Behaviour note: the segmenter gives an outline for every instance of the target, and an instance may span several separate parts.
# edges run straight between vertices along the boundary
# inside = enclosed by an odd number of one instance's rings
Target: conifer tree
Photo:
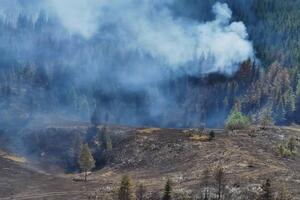
[[[124,175],[122,178],[121,183],[118,194],[118,200],[135,200],[136,198],[134,191],[134,188],[131,177],[127,175]]]
[[[272,118],[271,111],[269,110],[265,112],[262,117],[260,125],[261,125],[262,129],[266,129],[266,127],[271,125],[272,121]]]
[[[95,161],[87,144],[84,144],[81,149],[81,152],[79,158],[79,164],[80,168],[84,173],[84,180],[87,181],[87,172],[95,167]]]
[[[104,139],[105,145],[106,150],[111,150],[113,148],[111,138],[109,133],[107,133],[104,135]]]
[[[114,147],[112,147],[112,142],[109,132],[108,132],[106,127],[104,126],[101,131],[103,144],[106,150],[110,150]]]
[[[81,136],[79,135],[81,134],[75,134],[75,138],[74,138],[70,154],[72,155],[70,156],[74,159],[74,163],[76,163],[76,166],[79,167],[78,165],[79,163],[78,164],[78,159],[80,155],[82,146],[83,145]]]
[[[172,190],[171,181],[168,179],[165,186],[164,191],[163,200],[171,200],[172,198],[171,199]]]

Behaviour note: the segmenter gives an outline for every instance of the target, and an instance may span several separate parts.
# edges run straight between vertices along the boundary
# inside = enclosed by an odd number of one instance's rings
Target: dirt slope
[[[111,126],[107,128],[111,135],[114,149],[106,154],[106,164],[103,168],[93,172],[88,183],[76,182],[71,180],[77,174],[63,174],[63,170],[50,170],[48,174],[27,168],[28,164],[13,161],[0,156],[0,197],[5,198],[13,196],[15,200],[17,196],[24,196],[24,199],[35,199],[65,199],[83,199],[88,194],[97,192],[100,196],[111,192],[116,189],[123,174],[130,174],[134,179],[136,183],[143,183],[149,191],[156,191],[160,192],[166,180],[170,178],[173,182],[176,191],[198,192],[202,178],[203,170],[208,168],[213,169],[220,164],[224,166],[226,173],[227,185],[236,189],[251,187],[256,188],[267,178],[272,178],[274,187],[284,182],[297,199],[300,199],[300,150],[298,142],[298,154],[292,158],[282,158],[276,155],[275,146],[291,137],[300,138],[300,127],[273,127],[266,130],[258,130],[231,132],[219,131],[214,140],[205,142],[195,141],[188,137],[188,133],[196,131],[179,129],[157,129]],[[59,160],[64,159],[69,153],[73,143],[71,132],[76,132],[83,136],[88,128],[80,124],[80,129],[68,126],[50,127],[43,131],[43,135],[47,135],[47,130],[51,130],[49,144],[43,138],[47,145],[39,145],[39,148],[29,148],[33,151],[31,155],[43,155],[39,157],[34,156],[36,166],[44,166],[47,158],[57,158],[56,162],[46,162],[54,165]],[[56,169],[60,169],[60,166],[52,166]],[[58,148],[60,151],[51,151]],[[27,158],[30,164],[31,159]],[[64,157],[59,156],[64,153]]]
[[[0,185],[0,200],[11,199],[44,199],[44,198],[56,200],[65,199],[79,199],[84,190],[80,185],[68,179],[55,176],[51,175],[32,169],[28,168],[27,164],[20,162],[1,157],[0,158],[0,172],[1,176]]]
[[[130,173],[135,179],[153,189],[161,189],[167,178],[171,178],[177,189],[193,190],[198,191],[201,180],[203,172],[206,168],[212,169],[221,164],[225,168],[228,184],[240,187],[245,187],[262,183],[267,178],[271,178],[275,187],[281,183],[286,183],[289,189],[300,199],[300,159],[299,154],[292,158],[286,159],[279,157],[276,153],[276,145],[284,141],[293,136],[299,138],[300,134],[298,128],[280,128],[276,127],[265,130],[253,131],[243,131],[232,133],[220,133],[215,140],[208,142],[191,141],[186,135],[184,130],[175,130],[169,129],[159,130],[155,130],[150,133],[137,131],[137,133],[129,139],[121,142],[114,151],[109,169],[113,168],[116,176],[121,172],[126,173]],[[96,174],[102,175],[101,171]],[[115,181],[119,178],[113,178]],[[108,174],[102,173],[106,176]]]

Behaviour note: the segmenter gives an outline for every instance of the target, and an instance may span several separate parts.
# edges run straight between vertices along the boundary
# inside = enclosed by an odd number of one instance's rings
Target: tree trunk
[[[204,200],[208,200],[209,199],[208,196],[208,190],[206,189],[205,191]]]
[[[219,180],[218,187],[218,200],[222,199],[221,198],[221,183],[222,185],[221,180]]]
[[[87,172],[85,170],[84,175],[85,178],[84,179],[85,183],[87,180]]]

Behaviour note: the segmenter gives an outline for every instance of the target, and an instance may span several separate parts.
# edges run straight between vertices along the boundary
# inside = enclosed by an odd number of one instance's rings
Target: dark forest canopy
[[[135,125],[147,125],[167,127],[180,127],[199,126],[204,123],[208,126],[222,126],[233,106],[239,101],[243,113],[247,114],[253,121],[257,121],[266,110],[271,109],[273,119],[277,124],[299,122],[300,96],[299,68],[300,58],[300,44],[298,27],[300,26],[300,0],[224,0],[232,11],[233,17],[230,22],[242,21],[246,25],[250,40],[253,44],[258,59],[246,59],[241,63],[238,71],[228,74],[218,70],[211,73],[194,72],[194,66],[201,65],[196,62],[188,62],[189,67],[176,70],[161,67],[154,54],[145,53],[142,48],[130,49],[126,41],[119,40],[124,32],[120,32],[119,27],[109,24],[101,26],[100,33],[87,38],[79,34],[71,34],[62,27],[57,18],[53,18],[43,11],[39,12],[34,21],[31,14],[19,12],[12,26],[9,16],[0,20],[0,102],[1,126],[25,124],[38,114],[47,116],[58,115],[79,120],[89,120],[92,115],[101,123],[115,123]],[[178,0],[168,5],[174,19],[188,19],[200,24],[213,21],[216,15],[211,11],[216,1],[188,0]],[[172,64],[173,58],[177,58],[177,52],[172,49],[166,56]],[[209,69],[215,61],[201,63],[202,69]]]

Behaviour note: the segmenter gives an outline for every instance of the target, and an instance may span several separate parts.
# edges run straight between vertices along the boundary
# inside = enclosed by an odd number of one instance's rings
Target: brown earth
[[[246,131],[228,132],[217,130],[216,138],[211,141],[201,141],[193,140],[189,137],[189,133],[197,134],[199,130],[138,128],[114,126],[109,126],[108,130],[111,135],[113,143],[113,150],[105,154],[106,162],[104,167],[95,171],[90,175],[87,183],[73,181],[74,177],[79,176],[75,173],[69,174],[64,173],[61,164],[70,153],[74,140],[74,135],[78,134],[84,136],[88,129],[88,124],[78,124],[71,123],[65,126],[51,125],[44,129],[30,128],[22,133],[24,141],[29,142],[29,138],[31,142],[30,155],[27,151],[24,155],[28,161],[13,156],[9,156],[5,153],[0,154],[0,199],[85,199],[90,194],[96,193],[103,199],[109,199],[107,195],[116,190],[122,175],[127,174],[132,176],[136,184],[143,183],[149,191],[161,191],[167,179],[171,179],[176,192],[190,192],[196,194],[199,190],[204,170],[208,168],[212,170],[220,164],[225,168],[227,184],[231,189],[240,190],[246,188],[257,191],[261,183],[267,178],[271,178],[275,192],[276,187],[284,183],[293,194],[296,200],[300,198],[300,151],[299,147],[300,127],[296,126],[286,127],[269,127],[265,131],[257,128]],[[276,154],[276,145],[288,140],[291,136],[298,139],[298,154],[290,158],[282,158]],[[34,137],[25,137],[27,135],[35,135]],[[39,148],[31,148],[33,144]],[[36,136],[37,132],[42,135]],[[32,141],[35,137],[37,141]]]

